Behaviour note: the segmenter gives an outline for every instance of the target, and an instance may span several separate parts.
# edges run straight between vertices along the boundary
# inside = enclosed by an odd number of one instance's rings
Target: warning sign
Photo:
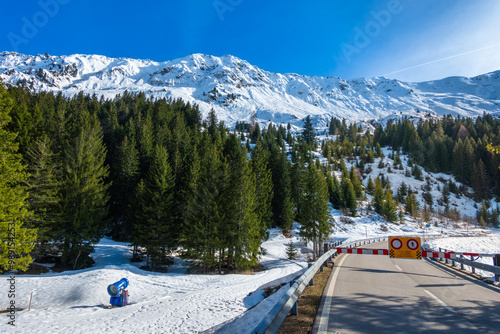
[[[389,243],[390,257],[395,258],[402,258],[421,259],[421,245],[420,238],[416,237],[389,237]]]

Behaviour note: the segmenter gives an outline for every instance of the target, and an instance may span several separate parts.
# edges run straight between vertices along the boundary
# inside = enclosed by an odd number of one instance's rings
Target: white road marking
[[[403,269],[397,265],[394,266],[400,271],[403,271]]]
[[[334,273],[330,286],[329,286],[325,301],[321,315],[319,319],[318,334],[327,333],[330,311],[331,306],[333,297],[333,293],[335,286],[336,281],[342,265],[344,261],[348,256],[347,253],[340,261]]]
[[[441,300],[436,296],[429,291],[425,289],[424,290],[428,295],[434,299],[441,305],[447,309],[451,312],[456,313],[456,311]]]

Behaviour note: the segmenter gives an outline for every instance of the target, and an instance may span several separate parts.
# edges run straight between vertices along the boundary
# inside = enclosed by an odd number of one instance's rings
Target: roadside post
[[[495,256],[493,258],[494,266],[500,267],[500,254],[495,254]],[[500,276],[499,274],[495,274],[495,281],[498,282],[500,281]]]

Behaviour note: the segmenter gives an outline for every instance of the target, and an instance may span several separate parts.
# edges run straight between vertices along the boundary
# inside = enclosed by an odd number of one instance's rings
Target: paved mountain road
[[[376,255],[344,255],[336,262],[336,266],[327,284],[313,329],[314,333],[500,333],[500,293],[499,289],[428,260],[400,259],[393,259],[388,256]],[[387,242],[361,246],[365,248],[387,248]]]

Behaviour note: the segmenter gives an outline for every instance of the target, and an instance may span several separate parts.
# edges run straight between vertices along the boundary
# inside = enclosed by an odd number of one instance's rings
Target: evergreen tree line
[[[13,269],[25,270],[34,257],[47,253],[61,253],[63,265],[76,269],[90,265],[93,246],[105,233],[116,240],[129,241],[134,247],[134,258],[146,255],[148,267],[156,271],[164,267],[171,252],[180,249],[204,271],[245,270],[257,264],[261,244],[270,227],[290,228],[294,218],[304,222],[303,236],[315,241],[315,249],[319,252],[320,240],[328,234],[326,176],[311,159],[303,139],[295,140],[288,129],[272,127],[256,132],[255,127],[237,128],[234,133],[229,132],[212,111],[204,121],[197,106],[171,99],[148,100],[143,94],[132,95],[126,92],[110,101],[80,94],[71,98],[44,92],[34,94],[18,86],[1,90],[2,133],[7,135],[2,148],[13,160],[1,160],[5,167],[17,170],[18,175],[7,169],[0,172],[12,174],[15,179],[2,184],[2,206],[9,197],[18,205],[18,213],[2,208],[2,241],[9,221],[17,221],[18,248],[14,256],[18,263]],[[8,270],[9,249],[3,242],[1,269]],[[287,142],[294,147],[290,151],[284,147]],[[289,158],[290,153],[296,158],[293,165]]]
[[[421,119],[416,125],[408,119],[388,122],[387,126],[377,125],[372,136],[368,131],[364,132],[359,126],[332,118],[329,127],[329,133],[337,136],[336,140],[323,143],[323,154],[337,160],[342,157],[350,157],[359,156],[359,166],[363,168],[365,163],[373,162],[373,158],[382,156],[380,148],[386,146],[392,147],[395,152],[401,151],[409,155],[411,159],[409,163],[412,167],[411,175],[419,174],[418,165],[423,167],[430,172],[441,172],[455,175],[457,180],[472,188],[475,199],[479,201],[489,199],[493,196],[500,196],[500,172],[498,168],[500,161],[499,155],[488,149],[491,144],[496,145],[500,144],[500,121],[489,115],[484,115],[475,119],[469,118],[453,117],[449,115],[441,119]],[[460,191],[466,192],[465,188]]]
[[[411,156],[412,162],[423,167],[430,172],[441,172],[453,174],[457,180],[472,188],[475,199],[480,200],[490,199],[492,195],[500,196],[499,156],[488,151],[488,145],[492,143],[496,144],[500,143],[500,120],[496,120],[490,114],[475,119],[446,116],[441,120],[421,120],[416,126],[407,119],[396,123],[389,122],[386,128],[378,127],[374,135],[374,141],[383,146],[390,145],[396,150],[400,149]]]
[[[25,225],[30,231],[37,232],[35,255],[54,250],[61,252],[63,264],[77,269],[91,264],[90,254],[94,245],[106,233],[117,239],[132,242],[137,257],[140,250],[145,250],[148,266],[155,270],[167,263],[167,255],[180,246],[207,271],[216,268],[220,271],[224,268],[243,270],[256,264],[260,245],[270,224],[271,178],[263,151],[257,147],[252,153],[252,159],[248,158],[246,149],[235,135],[229,133],[212,112],[207,121],[202,122],[198,107],[179,100],[147,100],[143,94],[133,95],[127,93],[112,100],[105,100],[80,94],[72,98],[46,93],[32,94],[21,88],[10,87],[5,93],[12,104],[6,129],[17,136],[14,141],[18,147],[27,177],[19,180],[19,186],[24,188],[26,214]]]

